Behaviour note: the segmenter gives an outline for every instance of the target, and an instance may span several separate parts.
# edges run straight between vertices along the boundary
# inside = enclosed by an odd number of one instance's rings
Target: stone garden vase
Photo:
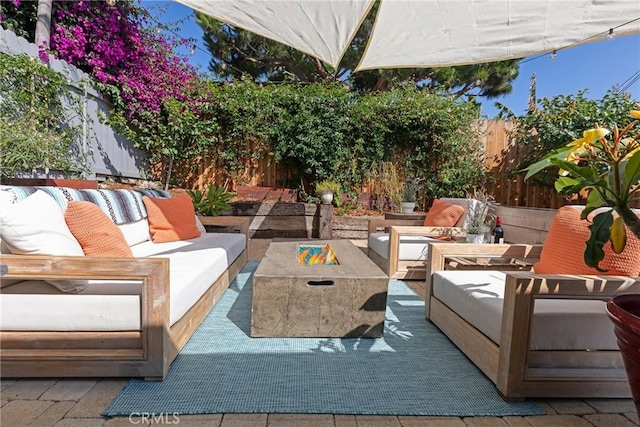
[[[614,324],[614,330],[623,359],[637,414],[640,416],[640,294],[625,294],[616,296],[609,301],[606,306],[607,314]]]
[[[322,204],[331,204],[334,196],[333,193],[322,193],[320,196]]]

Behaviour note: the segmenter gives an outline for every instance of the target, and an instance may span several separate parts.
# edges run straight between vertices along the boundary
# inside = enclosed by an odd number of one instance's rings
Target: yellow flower
[[[631,110],[631,116],[636,119],[640,119],[640,110]]]
[[[590,129],[583,132],[583,138],[577,139],[566,145],[573,148],[573,149],[567,153],[566,161],[576,164],[578,163],[587,151],[590,146],[601,138],[605,136],[610,132],[608,129],[596,127],[597,128]]]
[[[591,145],[596,141],[605,136],[609,133],[609,130],[605,128],[593,128],[583,132],[583,138],[577,139],[566,145],[573,148],[574,146],[575,151],[585,151],[587,146]]]

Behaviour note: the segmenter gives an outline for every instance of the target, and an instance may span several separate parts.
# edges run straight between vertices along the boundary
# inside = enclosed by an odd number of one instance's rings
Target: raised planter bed
[[[294,203],[278,202],[272,203],[256,201],[257,202],[231,202],[232,209],[222,213],[222,215],[244,216],[250,217],[249,238],[275,238],[279,237],[292,238],[315,238],[332,239],[331,229],[333,210],[331,205],[325,205],[305,203]]]

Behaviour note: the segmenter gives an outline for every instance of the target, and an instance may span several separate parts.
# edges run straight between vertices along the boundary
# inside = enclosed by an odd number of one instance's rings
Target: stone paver
[[[508,425],[505,421],[498,417],[464,417],[463,420],[467,427],[508,427]]]
[[[526,420],[530,423],[532,427],[592,427],[592,424],[583,418],[573,415],[547,415],[543,416],[534,416],[526,417]]]
[[[403,427],[465,427],[465,423],[458,417],[440,417],[398,416],[398,420]]]
[[[580,400],[554,399],[552,400],[547,400],[547,403],[559,414],[567,414],[576,415],[591,414],[596,413],[596,410],[585,402]]]
[[[13,380],[0,380],[0,390],[3,390],[10,385],[14,384],[17,381]]]
[[[632,399],[586,399],[585,402],[594,408],[595,408],[598,413],[616,413],[635,412],[635,407]]]
[[[64,419],[55,424],[54,427],[100,427],[104,425],[105,421],[102,419],[95,419],[97,418],[88,419]],[[129,422],[129,427],[133,426]]]
[[[503,417],[503,419],[509,426],[510,427],[529,427],[532,425],[523,417],[512,416],[510,417]]]
[[[92,388],[97,384],[98,380],[66,380],[64,381],[60,381],[50,388],[39,398],[43,400],[64,401],[78,401]]]
[[[265,427],[267,424],[268,414],[224,414],[222,420],[221,427]]]
[[[333,416],[328,414],[268,414],[267,427],[333,427]]]
[[[61,401],[55,403],[50,406],[32,422],[29,426],[32,427],[50,427],[54,425],[59,421],[63,419],[65,415],[73,406],[76,403],[72,401]]]
[[[402,427],[397,417],[393,416],[375,415],[357,415],[356,420],[358,427]]]
[[[151,426],[172,425],[183,427],[219,427],[222,420],[222,414],[184,415],[175,414],[137,415],[128,417],[118,417],[110,419],[104,423],[104,427],[116,427]]]
[[[624,416],[619,414],[593,414],[591,415],[585,415],[583,418],[590,422],[597,427],[634,427],[634,424]]]
[[[623,413],[623,415],[636,425],[640,425],[638,415],[635,411],[633,412],[627,412]]]
[[[19,427],[20,426],[27,426],[50,407],[54,403],[49,401],[29,400],[14,400],[9,402],[2,408],[1,419],[3,426]]]
[[[67,413],[67,418],[100,418],[103,411],[129,381],[127,380],[101,380],[83,396],[73,408]]]
[[[546,415],[555,415],[557,414],[556,410],[552,407],[545,401],[538,400],[534,402],[539,406],[539,407],[545,411]]]
[[[355,415],[334,415],[334,421],[335,427],[358,427]]]
[[[3,399],[12,400],[36,400],[57,382],[54,380],[19,380],[4,389],[1,394]]]

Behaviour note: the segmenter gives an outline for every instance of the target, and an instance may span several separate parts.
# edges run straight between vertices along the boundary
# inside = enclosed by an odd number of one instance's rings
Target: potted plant
[[[316,182],[315,186],[316,194],[320,197],[322,204],[331,204],[334,198],[334,194],[340,193],[340,184],[332,180],[323,180]]]
[[[633,120],[620,130],[616,124],[611,131],[596,124],[594,128],[584,131],[583,137],[549,153],[540,160],[527,168],[526,179],[550,166],[559,166],[559,176],[554,185],[560,195],[569,196],[577,194],[584,189],[588,191],[586,206],[582,213],[582,219],[587,220],[589,214],[603,207],[590,221],[590,236],[584,251],[584,263],[601,271],[599,264],[605,257],[603,246],[609,242],[614,252],[621,253],[627,244],[628,233],[640,238],[640,218],[631,210],[630,203],[640,199],[640,128],[637,120]],[[613,323],[625,366],[636,409],[640,414],[640,359],[637,348],[640,343],[640,294],[618,295],[607,303],[607,311]],[[640,104],[636,104],[637,110],[631,110],[632,119],[640,119]]]
[[[211,185],[206,192],[204,192],[198,189],[194,190],[186,190],[193,202],[196,215],[207,216],[218,216],[221,211],[231,209],[231,205],[227,202],[237,195],[231,192],[227,192],[225,187],[218,187]]]
[[[486,224],[487,212],[488,205],[481,201],[478,203],[470,204],[467,215],[468,215],[468,219],[466,233],[467,231],[466,238],[467,242],[474,243],[484,243],[487,233],[491,230],[490,226]]]
[[[406,213],[408,214],[413,213],[416,203],[416,196],[418,180],[415,178],[408,178],[405,182],[402,194],[402,199],[400,203],[400,209],[401,213]]]

